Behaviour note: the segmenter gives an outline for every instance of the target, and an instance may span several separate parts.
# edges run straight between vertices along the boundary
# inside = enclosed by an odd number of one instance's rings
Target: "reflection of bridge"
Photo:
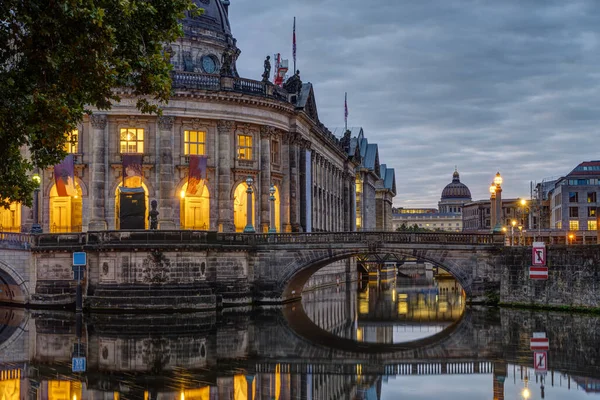
[[[500,276],[496,267],[502,242],[498,243],[493,235],[448,233],[355,232],[343,233],[265,234],[243,234],[196,231],[113,231],[91,232],[72,234],[45,234],[32,236],[13,234],[3,234],[0,244],[13,249],[2,251],[0,266],[1,283],[9,287],[14,295],[5,300],[24,303],[62,303],[74,301],[70,252],[85,250],[88,254],[88,277],[86,301],[91,308],[109,307],[130,308],[136,307],[122,298],[122,293],[132,293],[137,287],[139,296],[150,296],[142,290],[150,283],[161,283],[152,292],[153,302],[143,300],[140,304],[149,307],[179,288],[178,299],[183,300],[182,307],[198,308],[193,299],[202,294],[206,295],[206,302],[216,302],[216,298],[223,299],[223,303],[282,302],[300,297],[305,283],[315,272],[333,262],[367,254],[395,254],[425,260],[442,267],[455,276],[469,297],[483,296],[483,287],[477,286],[481,281],[498,285]],[[170,303],[166,301],[158,306],[168,307]],[[21,243],[21,248],[14,249],[15,243]],[[185,292],[180,288],[186,284]],[[164,294],[159,289],[165,287]]]

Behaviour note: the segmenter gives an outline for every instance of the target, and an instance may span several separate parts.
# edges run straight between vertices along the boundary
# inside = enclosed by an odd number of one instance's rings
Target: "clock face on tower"
[[[216,72],[216,63],[213,57],[211,56],[203,56],[201,59],[202,66],[203,72],[211,74]]]

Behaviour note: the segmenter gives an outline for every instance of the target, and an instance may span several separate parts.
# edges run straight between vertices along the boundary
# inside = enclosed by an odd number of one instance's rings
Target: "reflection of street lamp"
[[[514,246],[514,226],[515,228],[517,221],[513,219],[511,222],[511,246]]]
[[[574,234],[572,233],[571,232],[568,236],[569,240],[569,244],[573,245],[571,244],[573,244]]]
[[[269,190],[270,196],[269,198],[271,207],[270,210],[270,224],[269,233],[276,233],[277,231],[275,221],[275,199],[276,201],[275,194],[276,190],[273,184],[272,184]]]
[[[32,175],[32,180],[36,185],[34,190],[33,207],[33,223],[31,229],[31,233],[43,233],[42,228],[39,222],[39,193],[40,189],[39,189],[41,182],[41,177],[37,172]]]
[[[531,394],[530,395],[530,391],[528,388],[528,378],[527,371],[525,371],[524,383],[524,387],[521,393],[523,399],[529,399]]]
[[[252,199],[253,190],[252,188],[253,180],[250,176],[246,178],[247,190],[246,189],[247,196],[247,224],[244,229],[244,233],[256,233],[252,223],[253,210]]]

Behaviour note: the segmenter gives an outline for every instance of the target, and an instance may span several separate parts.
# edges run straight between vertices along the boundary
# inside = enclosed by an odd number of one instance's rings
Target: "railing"
[[[257,94],[265,94],[266,92],[265,88],[265,84],[261,82],[247,79],[240,78],[236,78],[234,82],[234,90],[238,90],[244,93]]]
[[[59,226],[53,223],[50,227],[50,232],[53,233],[63,233],[82,232],[82,225],[75,225]]]
[[[222,233],[211,231],[179,230],[175,231],[161,230],[140,230],[138,231],[105,231],[62,234],[40,234],[32,236],[34,246],[39,248],[63,246],[104,245],[126,246],[137,245],[174,245],[178,246],[199,244],[256,246],[261,245],[293,245],[297,244],[306,245],[320,245],[365,244],[369,245],[396,244],[487,245],[502,245],[502,242],[495,241],[496,236],[489,234],[431,233],[368,232],[310,233],[252,234],[236,233]]]
[[[198,73],[177,71],[172,73],[172,87],[180,89],[192,89],[215,90],[220,90],[220,76],[216,75],[204,74]]]
[[[10,247],[16,247],[14,246],[25,248],[29,248],[33,242],[33,236],[29,234],[25,233],[4,232],[0,232],[0,247],[8,245]]]

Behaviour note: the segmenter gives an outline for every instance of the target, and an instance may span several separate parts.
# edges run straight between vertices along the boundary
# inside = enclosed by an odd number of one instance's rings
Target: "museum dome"
[[[231,30],[228,18],[228,14],[229,0],[192,0],[197,6],[205,11],[201,15],[192,17],[188,16],[183,20],[184,36],[195,36],[199,35],[201,30],[208,30],[226,36],[231,36]]]
[[[460,182],[459,174],[457,170],[454,171],[453,176],[452,182],[447,185],[442,191],[441,200],[448,199],[467,199],[471,200],[471,193],[468,187],[464,184]]]

